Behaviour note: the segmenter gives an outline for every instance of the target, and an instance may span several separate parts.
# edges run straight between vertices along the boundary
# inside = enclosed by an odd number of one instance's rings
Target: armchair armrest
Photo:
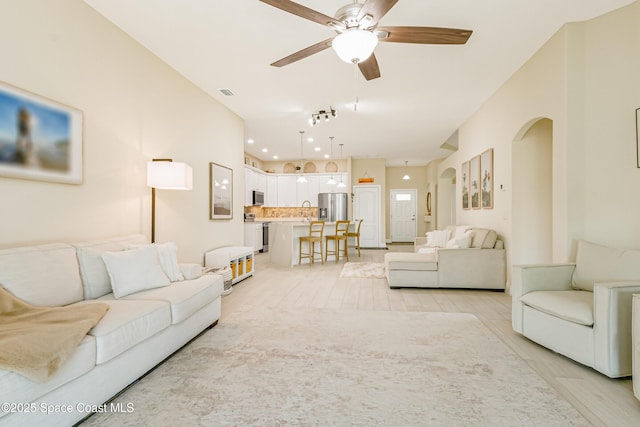
[[[594,368],[610,377],[621,377],[631,375],[632,359],[632,302],[634,293],[640,293],[640,281],[626,281],[620,282],[594,283],[594,290]]]
[[[512,297],[512,327],[517,333],[522,333],[522,319],[523,305],[519,298],[530,292],[536,291],[571,290],[571,280],[575,267],[575,263],[565,263],[563,264],[547,264],[525,265],[517,265],[513,266],[511,293]]]

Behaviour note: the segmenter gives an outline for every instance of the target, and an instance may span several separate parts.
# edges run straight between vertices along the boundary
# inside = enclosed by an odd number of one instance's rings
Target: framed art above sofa
[[[83,117],[81,111],[0,81],[0,176],[25,179],[74,184],[81,184],[83,180],[83,140]]]

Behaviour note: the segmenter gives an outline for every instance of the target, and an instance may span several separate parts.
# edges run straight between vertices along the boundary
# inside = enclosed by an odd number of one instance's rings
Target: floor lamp
[[[192,169],[188,164],[179,162],[173,162],[172,159],[152,159],[152,161],[147,163],[147,186],[152,187],[151,224],[151,242],[155,243],[155,207],[156,189],[167,190],[192,190]]]

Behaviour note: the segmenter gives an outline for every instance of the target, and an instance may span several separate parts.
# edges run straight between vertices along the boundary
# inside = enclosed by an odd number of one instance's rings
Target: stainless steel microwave
[[[255,206],[260,206],[264,205],[264,193],[259,191],[254,191],[251,193],[253,194],[252,199],[252,204]]]

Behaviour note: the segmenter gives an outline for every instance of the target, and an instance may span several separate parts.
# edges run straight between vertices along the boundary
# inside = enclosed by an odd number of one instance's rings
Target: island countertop
[[[291,267],[298,264],[299,256],[299,237],[309,235],[309,222],[298,220],[296,221],[273,221],[269,235],[269,245],[270,261],[279,265]],[[335,222],[325,222],[324,234],[333,234],[335,230]],[[309,263],[309,258],[303,260],[303,264]],[[350,229],[355,225],[350,224]]]

